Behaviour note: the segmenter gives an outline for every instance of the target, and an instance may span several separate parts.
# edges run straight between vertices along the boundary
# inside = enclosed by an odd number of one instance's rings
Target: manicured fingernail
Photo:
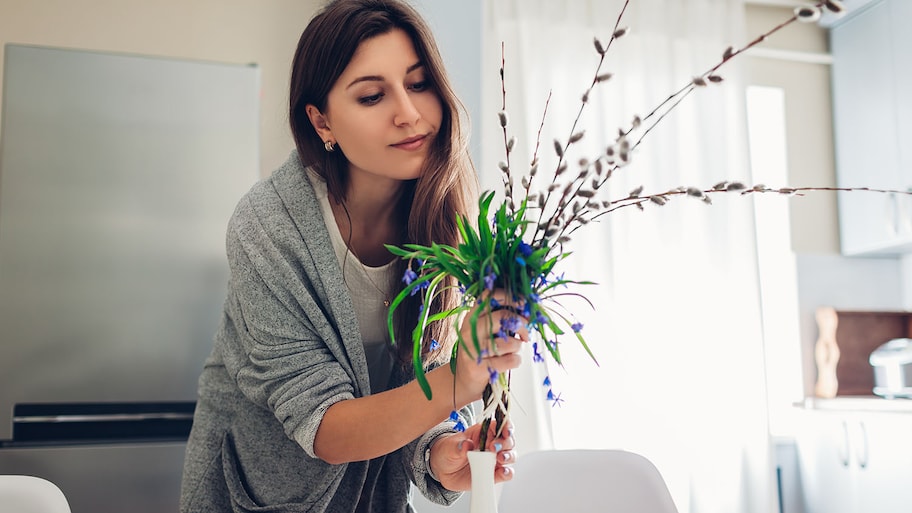
[[[501,443],[495,443],[494,446],[496,452],[500,452],[502,450],[503,446]]]

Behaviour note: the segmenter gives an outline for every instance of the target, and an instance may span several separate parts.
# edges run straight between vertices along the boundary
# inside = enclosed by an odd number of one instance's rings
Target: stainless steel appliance
[[[880,346],[871,353],[869,361],[874,370],[875,385],[873,390],[874,394],[888,398],[912,398],[912,339],[906,338],[892,339]]]
[[[191,425],[197,379],[219,319],[227,275],[224,253],[225,225],[238,199],[259,176],[259,69],[250,66],[8,44],[5,48],[2,120],[0,131],[0,473],[39,475],[57,484],[67,496],[74,513],[155,512],[176,511],[185,439]]]

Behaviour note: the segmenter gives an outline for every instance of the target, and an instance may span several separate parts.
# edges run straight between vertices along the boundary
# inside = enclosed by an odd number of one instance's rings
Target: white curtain
[[[551,407],[542,399],[541,375],[549,371],[530,362],[512,377],[526,411],[515,419],[520,453],[542,448],[624,448],[648,456],[662,471],[681,513],[776,512],[767,423],[763,351],[751,198],[736,195],[716,196],[711,207],[691,198],[676,198],[664,207],[621,209],[578,231],[570,247],[574,255],[563,264],[567,277],[596,281],[599,285],[577,288],[595,304],[594,311],[580,303],[575,313],[585,325],[583,332],[599,360],[597,367],[576,344],[564,343],[565,368],[549,368],[553,389],[564,401]],[[567,140],[584,91],[593,78],[598,57],[592,38],[608,41],[624,0],[487,0],[485,7],[482,119],[473,122],[483,137],[483,160],[479,165],[484,188],[502,190],[497,163],[505,157],[496,113],[501,109],[501,42],[505,49],[506,108],[517,144],[511,160],[516,174],[527,170],[547,97],[553,92],[541,138],[542,173],[554,171],[553,139]],[[631,0],[622,25],[632,30],[610,48],[603,70],[615,76],[596,87],[579,124],[586,134],[569,160],[596,156],[636,114],[643,116],[675,90],[719,61],[726,47],[746,44],[741,0]],[[605,198],[623,196],[641,184],[647,192],[659,192],[679,186],[709,187],[722,180],[749,180],[743,91],[736,59],[719,70],[726,81],[695,91],[648,136],[634,154],[633,163],[613,176]]]

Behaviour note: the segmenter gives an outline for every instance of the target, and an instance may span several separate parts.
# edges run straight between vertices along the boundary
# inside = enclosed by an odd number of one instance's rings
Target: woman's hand
[[[466,491],[471,489],[471,476],[467,455],[469,451],[479,449],[481,423],[469,427],[465,431],[444,435],[437,439],[431,447],[431,452],[429,464],[442,485],[449,490],[458,491]],[[513,431],[511,422],[507,421],[500,437],[495,438],[495,428],[492,423],[489,429],[488,441],[486,450],[497,453],[494,475],[495,483],[509,481],[513,476],[512,464],[515,460]]]
[[[501,373],[517,368],[521,364],[520,345],[529,340],[528,319],[520,315],[507,299],[504,291],[499,289],[479,300],[480,315],[477,320],[474,333],[480,345],[480,351],[475,346],[471,321],[472,311],[463,320],[459,333],[461,340],[457,356],[455,383],[456,388],[454,400],[459,405],[465,405],[480,399],[485,386],[489,383],[494,372]],[[491,308],[491,298],[495,299],[501,307]]]

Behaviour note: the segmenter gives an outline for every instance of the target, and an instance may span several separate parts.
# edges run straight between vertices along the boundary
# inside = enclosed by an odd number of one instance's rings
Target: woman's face
[[[411,40],[400,28],[363,41],[349,63],[329,92],[326,109],[322,113],[311,105],[306,106],[311,122],[322,139],[336,142],[349,161],[352,183],[356,183],[359,174],[404,180],[418,178],[442,119],[442,108],[440,99],[427,80],[423,64],[418,58]]]

